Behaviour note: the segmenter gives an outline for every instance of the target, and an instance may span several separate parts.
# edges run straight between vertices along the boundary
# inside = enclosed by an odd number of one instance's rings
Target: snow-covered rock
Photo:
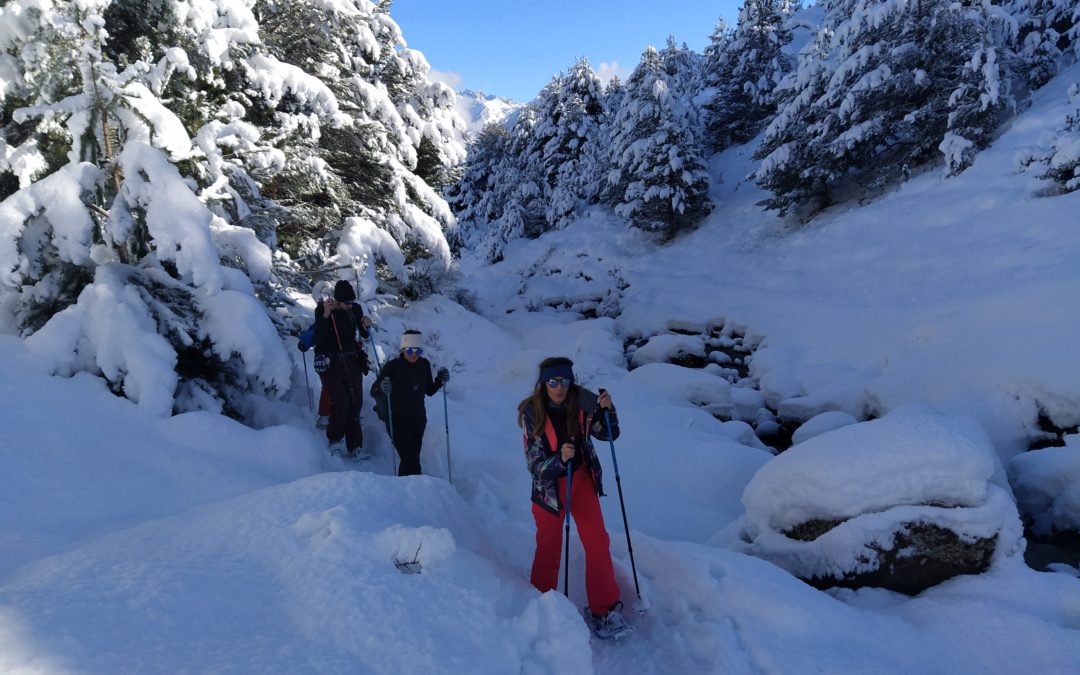
[[[792,444],[798,444],[825,433],[843,427],[859,422],[854,416],[842,411],[828,411],[814,417],[803,424],[793,433]]]
[[[1031,519],[1034,532],[1041,535],[1070,531],[1080,532],[1080,435],[1066,436],[1066,446],[1040,449],[1017,455],[1009,464],[1009,474],[1021,512]]]
[[[993,483],[998,462],[982,429],[969,420],[924,414],[895,414],[879,420],[847,426],[803,442],[766,464],[749,483],[742,497],[746,510],[745,529],[752,542],[749,552],[774,562],[799,577],[821,586],[880,586],[914,594],[958,574],[983,572],[995,561],[1022,552],[1022,526],[1008,491]]]
[[[682,365],[688,365],[693,362],[703,366],[705,362],[705,345],[703,340],[700,336],[677,334],[660,334],[652,337],[634,352],[631,364],[634,368],[652,363],[678,363]]]

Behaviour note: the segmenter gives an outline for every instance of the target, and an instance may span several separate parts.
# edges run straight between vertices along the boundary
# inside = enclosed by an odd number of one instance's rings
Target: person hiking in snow
[[[618,420],[609,394],[602,389],[598,395],[576,384],[571,359],[554,356],[541,361],[534,391],[518,405],[518,425],[523,429],[526,462],[532,477],[532,511],[536,526],[536,546],[531,571],[531,583],[541,592],[557,589],[562,552],[562,526],[564,522],[567,475],[572,471],[570,509],[585,553],[587,605],[597,631],[612,635],[630,630],[621,614],[620,592],[615,580],[609,540],[598,497],[603,495],[600,463],[590,437],[609,441],[603,410],[610,418],[612,441],[619,436]]]
[[[369,371],[366,354],[357,340],[357,333],[363,338],[368,338],[371,320],[364,315],[361,307],[354,303],[355,293],[349,281],[340,280],[335,286],[332,297],[324,299],[316,305],[314,330],[315,368],[330,399],[330,412],[326,435],[332,452],[341,453],[343,449],[350,456],[355,456],[362,451],[363,440],[360,419],[363,390],[362,376]]]
[[[414,330],[408,330],[401,336],[399,356],[385,364],[371,388],[372,395],[376,397],[387,397],[389,413],[384,421],[400,458],[398,476],[421,475],[420,455],[422,442],[427,420],[426,416],[425,397],[434,395],[450,379],[447,368],[441,368],[433,379],[429,361],[423,357],[422,334]],[[378,401],[377,407],[384,402]]]

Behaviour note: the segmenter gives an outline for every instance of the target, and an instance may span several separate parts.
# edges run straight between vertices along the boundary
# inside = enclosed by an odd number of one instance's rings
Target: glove
[[[449,372],[446,368],[440,368],[438,372],[436,377],[436,381],[441,385],[447,383],[450,377]]]
[[[306,353],[307,350],[308,352],[309,347],[305,345],[303,341],[298,341],[297,346],[298,350],[302,352],[302,353]]]
[[[389,396],[392,392],[393,386],[391,381],[385,378],[380,384],[380,388],[383,393]]]

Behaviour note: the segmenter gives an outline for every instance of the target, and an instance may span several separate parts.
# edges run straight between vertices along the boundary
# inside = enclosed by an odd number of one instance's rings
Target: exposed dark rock
[[[698,369],[704,368],[707,362],[706,357],[680,352],[670,358],[669,363],[680,366],[689,368]]]
[[[1025,537],[1027,541],[1024,557],[1026,564],[1037,571],[1046,571],[1051,563],[1064,563],[1074,567],[1080,567],[1080,532],[1072,531],[1055,531],[1052,535],[1038,536],[1025,529]]]
[[[843,520],[827,520],[815,519],[797,525],[790,530],[782,533],[789,538],[801,541],[812,541],[824,534],[843,522]]]
[[[841,578],[831,577],[817,577],[803,580],[818,588],[843,587],[847,588],[880,587],[910,595],[915,595],[952,577],[964,574],[977,574],[985,571],[989,566],[997,541],[997,535],[968,542],[951,530],[934,524],[920,523],[905,523],[896,533],[892,549],[876,549],[877,559],[869,562],[877,567],[872,571],[847,575]],[[805,541],[815,539],[840,523],[820,520],[798,525],[788,536]]]
[[[1034,435],[1028,450],[1035,450],[1050,447],[1059,447],[1067,445],[1063,436],[1080,433],[1080,426],[1059,426],[1041,406],[1037,420],[1038,430]]]
[[[801,426],[802,422],[775,418],[775,422],[768,424],[756,425],[755,430],[760,440],[778,454],[792,447],[794,432]]]

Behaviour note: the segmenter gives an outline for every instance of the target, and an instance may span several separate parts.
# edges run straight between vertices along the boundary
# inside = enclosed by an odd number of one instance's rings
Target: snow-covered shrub
[[[741,499],[746,507],[745,527],[752,553],[773,562],[797,576],[819,585],[882,586],[905,592],[918,592],[953,575],[982,572],[995,561],[1022,551],[1022,524],[1007,489],[995,484],[999,464],[984,432],[972,421],[927,415],[894,413],[882,419],[843,427],[796,445],[765,465],[748,484]]]
[[[1063,125],[1047,146],[1032,148],[1025,151],[1016,160],[1021,171],[1032,164],[1042,168],[1039,178],[1053,180],[1065,193],[1080,189],[1080,83],[1075,83],[1070,86],[1068,93],[1073,110],[1067,115]]]
[[[0,203],[0,294],[15,298],[15,327],[31,337],[29,345],[52,361],[55,372],[91,371],[105,376],[114,390],[159,414],[196,407],[242,414],[246,395],[278,396],[289,387],[291,368],[274,320],[256,296],[256,288],[269,291],[271,264],[270,246],[251,229],[229,223],[250,213],[235,185],[248,188],[247,167],[272,170],[277,154],[261,143],[253,126],[234,119],[236,105],[201,111],[204,124],[189,135],[190,110],[172,111],[165,103],[177,82],[196,79],[187,53],[178,47],[155,45],[125,33],[133,51],[123,55],[124,68],[112,58],[117,48],[109,42],[109,19],[132,28],[130,2],[99,2],[45,4],[18,2],[3,9],[25,22],[23,31],[3,36],[11,42],[23,41],[18,58],[9,58],[4,75],[5,144],[25,160],[48,144],[47,156],[19,175],[20,188]],[[253,21],[249,11],[233,8],[234,30],[206,57],[220,60],[252,39]],[[185,32],[198,29],[194,20],[164,36],[183,42]]]

